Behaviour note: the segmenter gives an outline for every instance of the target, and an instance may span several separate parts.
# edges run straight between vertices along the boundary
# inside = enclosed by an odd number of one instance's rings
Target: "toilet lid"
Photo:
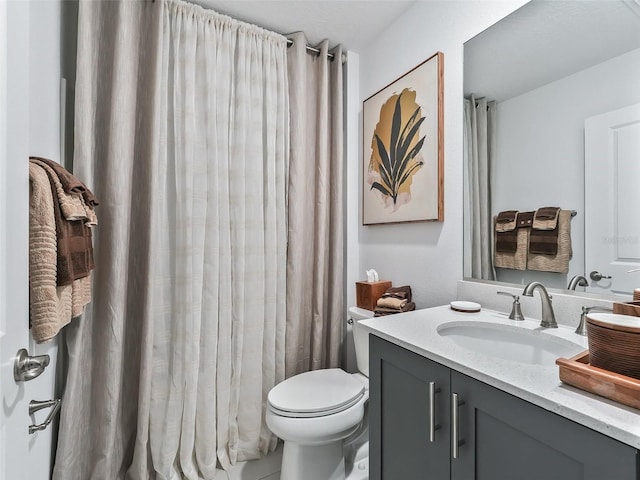
[[[340,369],[325,369],[307,372],[291,377],[272,388],[268,395],[268,401],[271,407],[279,414],[284,416],[307,417],[329,415],[347,409],[359,401],[365,393],[364,385],[355,377]]]

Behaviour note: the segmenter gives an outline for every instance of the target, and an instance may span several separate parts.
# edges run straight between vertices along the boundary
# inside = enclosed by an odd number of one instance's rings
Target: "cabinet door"
[[[451,375],[451,393],[458,393],[458,401],[463,403],[458,406],[460,443],[458,458],[451,460],[451,480],[530,480],[551,479],[574,480],[637,480],[637,450],[569,420],[452,370]]]
[[[370,396],[369,405],[370,437],[370,479],[375,480],[402,480],[423,479],[444,480],[450,477],[450,457],[449,416],[450,412],[449,369],[370,334]],[[432,439],[430,433],[431,411],[437,426]],[[430,408],[430,383],[436,392],[433,396],[434,408]]]

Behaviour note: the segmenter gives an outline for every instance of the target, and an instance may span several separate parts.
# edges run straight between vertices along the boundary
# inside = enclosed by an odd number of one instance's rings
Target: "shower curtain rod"
[[[316,54],[320,54],[321,50],[307,44],[306,47],[306,51],[312,53]],[[287,39],[287,46],[289,47],[293,46],[294,42],[293,40],[289,39]],[[332,53],[328,53],[327,56],[330,60],[334,60],[335,55]],[[341,56],[341,60],[343,64],[346,63],[346,57],[343,53]],[[155,3],[155,0],[152,0],[153,3]]]
[[[319,54],[321,53],[321,50],[312,46],[307,44],[306,47],[306,51],[310,53]],[[294,42],[293,40],[289,39],[287,39],[287,46],[289,47],[293,46]],[[334,60],[335,55],[332,53],[327,53],[327,57],[331,60]],[[346,63],[346,58],[344,54],[343,54],[341,59],[342,63]]]

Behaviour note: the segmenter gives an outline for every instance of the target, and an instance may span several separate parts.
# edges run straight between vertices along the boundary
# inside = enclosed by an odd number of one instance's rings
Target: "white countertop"
[[[440,325],[454,321],[478,321],[508,325],[530,330],[540,330],[538,321],[528,320],[516,322],[508,319],[506,314],[484,309],[477,313],[465,313],[453,311],[448,305],[364,320],[359,323],[369,332],[436,362],[497,388],[636,448],[640,450],[640,411],[562,383],[559,379],[559,369],[557,365],[541,366],[500,359],[496,357],[481,354],[459,346],[450,339],[439,335],[437,329]],[[561,326],[557,329],[544,329],[544,333],[579,343],[587,349],[586,338],[575,334],[572,328]]]

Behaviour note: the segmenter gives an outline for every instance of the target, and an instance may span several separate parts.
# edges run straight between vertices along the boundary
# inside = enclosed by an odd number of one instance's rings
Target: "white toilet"
[[[359,373],[350,374],[340,369],[326,369],[307,372],[289,378],[272,388],[268,395],[266,422],[271,431],[284,442],[280,480],[345,480],[345,469],[344,444],[351,439],[361,439],[369,432],[363,432],[362,423],[369,394],[369,382],[368,333],[357,324],[360,320],[373,317],[373,312],[355,307],[351,307],[348,314],[353,321],[353,336]],[[348,478],[368,478],[355,472]],[[366,466],[360,457],[359,465],[362,470]],[[359,451],[368,450],[368,444]]]

